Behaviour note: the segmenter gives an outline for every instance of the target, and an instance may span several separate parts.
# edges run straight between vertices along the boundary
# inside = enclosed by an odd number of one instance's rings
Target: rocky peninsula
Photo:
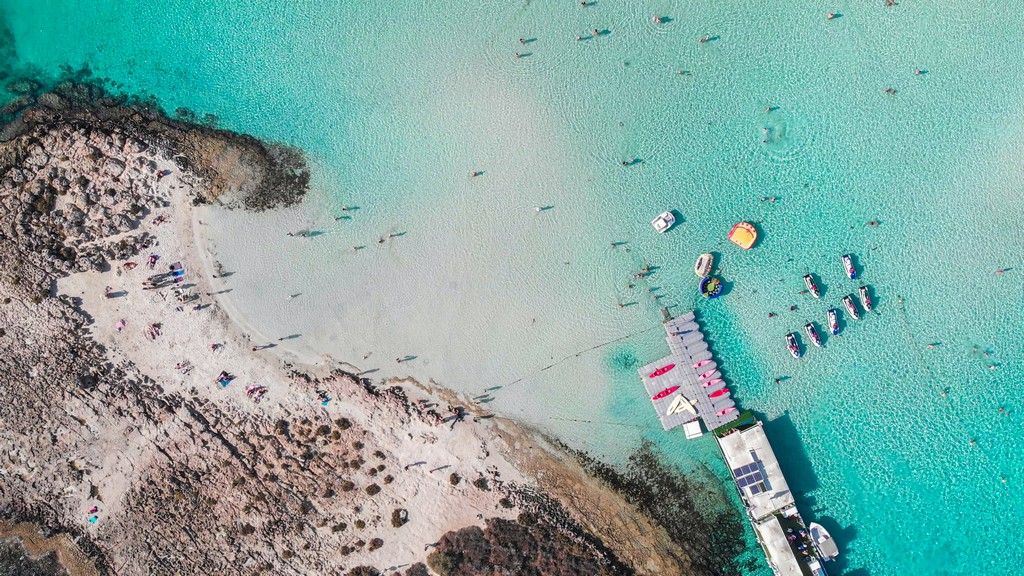
[[[19,543],[49,571],[73,574],[618,574],[719,574],[731,572],[739,523],[727,518],[704,520],[684,479],[660,468],[655,459],[638,461],[629,475],[592,461],[507,420],[485,416],[467,400],[411,382],[375,383],[331,366],[306,366],[241,332],[217,301],[230,277],[205,249],[202,215],[209,203],[259,211],[301,202],[310,178],[300,151],[169,117],[154,106],[113,97],[93,84],[67,81],[48,88],[29,82],[13,87],[23,94],[4,108],[0,144],[0,371],[8,377],[0,390],[0,517],[0,537]],[[673,487],[672,516],[656,514],[666,486]],[[654,470],[663,489],[653,492],[635,470]]]

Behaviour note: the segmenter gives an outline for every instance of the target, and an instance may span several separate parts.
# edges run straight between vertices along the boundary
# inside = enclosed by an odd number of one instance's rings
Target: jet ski
[[[807,289],[814,298],[820,298],[820,293],[819,289],[814,280],[811,274],[807,274],[803,276],[804,283]]]
[[[838,314],[837,310],[833,309],[829,309],[827,312],[828,324],[830,331],[831,335],[837,335],[839,332]]]
[[[859,289],[859,293],[864,309],[868,312],[872,311],[873,304],[870,298],[868,286],[861,286]]]
[[[822,342],[820,336],[817,331],[813,323],[809,322],[804,327],[805,331],[809,338],[816,347],[822,347]]]
[[[860,314],[856,305],[853,299],[850,295],[847,295],[842,298],[843,303],[851,317],[855,320],[860,319]]]
[[[846,273],[850,279],[856,279],[857,275],[857,272],[853,264],[851,255],[847,254],[842,256],[842,260]]]
[[[800,358],[802,354],[799,347],[796,334],[794,333],[788,333],[786,337],[787,346],[791,355],[795,358]]]

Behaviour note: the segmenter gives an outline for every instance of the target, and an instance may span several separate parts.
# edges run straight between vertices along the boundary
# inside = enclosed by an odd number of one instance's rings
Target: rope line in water
[[[561,364],[572,359],[577,358],[584,354],[611,344],[634,337],[638,335],[646,333],[661,327],[661,323],[657,325],[637,331],[615,339],[601,343],[567,356],[534,372],[519,378],[502,386],[502,389],[524,381]]]

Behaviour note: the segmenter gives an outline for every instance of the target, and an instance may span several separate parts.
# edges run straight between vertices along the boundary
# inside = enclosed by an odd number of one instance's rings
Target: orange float
[[[741,222],[734,225],[727,238],[732,242],[745,250],[749,250],[756,243],[758,235],[756,229],[752,224],[745,222]]]

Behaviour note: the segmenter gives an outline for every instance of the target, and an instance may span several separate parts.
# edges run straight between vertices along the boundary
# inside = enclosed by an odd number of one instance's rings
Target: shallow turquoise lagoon
[[[737,400],[762,415],[806,516],[823,523],[839,541],[842,557],[833,572],[863,575],[1018,573],[1023,560],[1024,462],[1020,423],[1024,386],[1022,188],[1024,81],[1018,67],[1024,14],[990,2],[830,3],[614,1],[457,2],[109,2],[8,0],[0,13],[15,47],[4,65],[47,76],[82,63],[128,92],[153,94],[170,110],[181,107],[218,116],[222,126],[302,147],[316,167],[316,186],[305,206],[273,215],[221,214],[209,234],[218,258],[236,272],[232,301],[255,334],[303,333],[295,352],[330,355],[385,376],[414,375],[474,395],[497,385],[491,406],[614,460],[649,437],[687,469],[727,475],[710,438],[688,443],[660,430],[635,375],[635,366],[666,354],[659,307],[695,307]],[[785,353],[782,337],[812,319],[823,325],[825,310],[862,284],[870,285],[878,308],[796,362]],[[715,302],[698,301],[691,265],[704,251],[716,251],[730,292]],[[728,244],[724,235],[740,219],[757,224],[762,240],[748,253]],[[657,236],[648,221],[665,209],[676,209],[685,220],[668,234]],[[799,293],[804,272],[816,272],[824,288],[821,302]],[[853,253],[864,280],[846,280],[838,258]],[[629,277],[646,262],[659,267],[651,279],[628,288]],[[300,241],[284,235],[303,226],[325,232]],[[342,206],[359,206],[350,220],[334,221]],[[418,358],[396,367],[392,358],[409,354]]]

